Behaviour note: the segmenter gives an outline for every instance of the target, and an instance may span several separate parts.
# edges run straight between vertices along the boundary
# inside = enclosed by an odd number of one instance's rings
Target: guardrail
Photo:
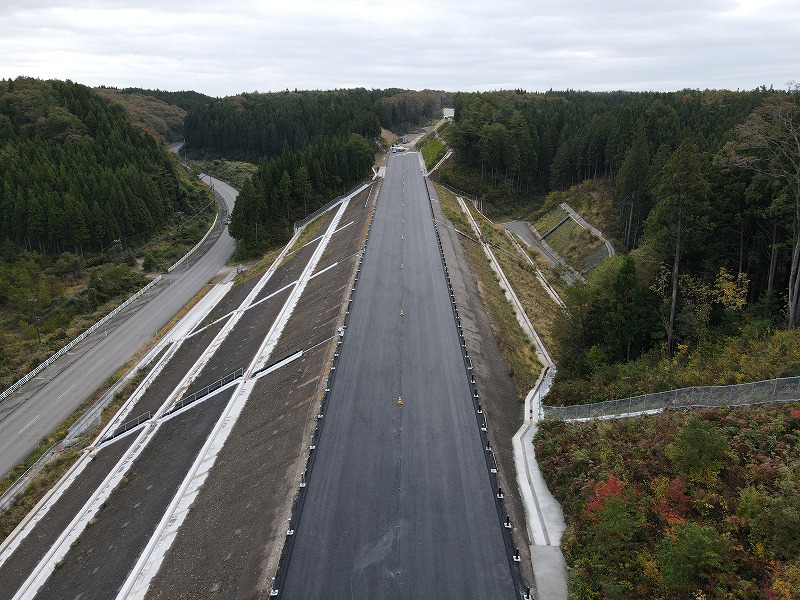
[[[482,204],[482,200],[476,195],[465,192],[447,184],[437,181],[436,183],[440,185],[452,193],[457,196],[461,196],[462,198],[466,198],[473,202],[477,209],[483,214]],[[477,207],[479,203],[480,207]]]
[[[56,447],[64,441],[63,439],[58,441],[51,446],[29,467],[28,467],[0,497],[0,511],[6,510],[21,491],[27,486],[29,477],[39,470],[49,459],[51,454]]]
[[[0,402],[15,392],[70,350],[102,326],[153,287],[163,278],[159,275],[147,285],[130,297],[124,302],[70,342],[26,375],[0,394]]]
[[[121,435],[126,432],[131,430],[148,421],[151,417],[150,410],[141,415],[120,425],[114,432],[100,440],[99,445],[101,445],[108,441]]]
[[[203,243],[207,240],[216,226],[219,219],[219,213],[217,213],[211,226],[201,240],[190,250],[182,257],[176,262],[167,269],[167,272],[170,273],[174,270],[189,258],[195,251],[201,247]]]
[[[567,421],[622,417],[673,409],[702,408],[717,408],[800,401],[800,376],[720,386],[696,386],[595,403],[569,406],[542,406],[543,417]]]

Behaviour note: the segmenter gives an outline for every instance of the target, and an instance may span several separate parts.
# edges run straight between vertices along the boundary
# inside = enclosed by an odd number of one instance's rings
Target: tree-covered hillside
[[[394,90],[352,90],[257,93],[245,94],[199,105],[190,110],[185,121],[187,149],[227,158],[257,161],[278,156],[287,148],[292,151],[303,151],[311,145],[335,138],[345,138],[354,132],[371,140],[380,137],[380,126],[401,131],[440,116],[443,94],[439,92],[413,92]]]
[[[115,240],[149,231],[167,219],[180,207],[181,196],[173,165],[155,139],[132,125],[122,107],[109,104],[91,89],[76,83],[19,78],[0,82],[0,238],[29,249],[47,253],[58,253],[68,250],[78,254],[90,249],[101,250]]]
[[[213,98],[199,92],[188,90],[175,92],[156,89],[156,90],[132,87],[119,89],[115,88],[102,87],[99,89],[109,89],[118,91],[121,95],[139,95],[152,97],[170,105],[178,107],[185,111],[188,111],[197,106],[210,102]]]
[[[762,89],[746,92],[684,90],[676,93],[537,93],[507,92],[456,95],[456,120],[449,132],[457,154],[440,176],[447,183],[482,194],[506,212],[516,210],[535,217],[564,200],[540,200],[548,191],[561,190],[590,178],[604,179],[613,191],[612,227],[607,232],[622,254],[595,271],[587,284],[574,284],[563,294],[567,306],[554,351],[560,369],[549,401],[557,403],[590,402],[623,394],[648,392],[670,383],[652,372],[672,370],[660,359],[689,361],[696,351],[726,346],[729,337],[761,335],[774,327],[796,327],[800,310],[800,158],[800,94],[793,88],[787,92]],[[696,383],[733,383],[721,377]]]
[[[615,177],[623,167],[627,152],[640,132],[644,140],[638,159],[645,162],[645,171],[655,161],[660,169],[669,154],[687,137],[693,138],[703,152],[716,152],[727,138],[732,127],[743,120],[770,92],[766,90],[745,92],[683,90],[671,93],[641,92],[551,92],[539,94],[516,91],[481,93],[460,93],[455,95],[455,121],[450,133],[457,153],[456,161],[462,169],[455,176],[468,175],[476,193],[492,195],[502,202],[524,201],[531,196],[556,189],[565,189],[586,179],[601,177]]]
[[[238,256],[243,257],[256,256],[270,246],[284,243],[290,239],[294,221],[305,217],[336,196],[343,193],[370,174],[375,155],[374,144],[361,135],[352,134],[346,138],[335,137],[312,144],[303,151],[286,150],[278,157],[262,160],[257,171],[243,186],[231,215],[229,233],[238,241]]]
[[[202,185],[181,172],[159,142],[132,123],[133,117],[89,88],[75,83],[20,78],[0,81],[0,389],[4,389],[148,281],[143,272],[163,269],[194,245],[208,228],[215,205]]]
[[[180,107],[143,92],[126,89],[119,90],[114,88],[101,87],[96,89],[97,93],[112,102],[122,105],[131,118],[132,122],[152,135],[168,142],[182,141],[184,137],[184,122],[186,111]]]
[[[442,104],[450,101],[450,94],[431,91],[373,90],[343,90],[244,94],[196,106],[186,116],[186,136],[188,151],[206,155],[260,162],[258,171],[244,184],[231,217],[230,232],[238,241],[238,257],[255,256],[270,246],[286,242],[291,235],[293,222],[304,217],[369,175],[381,134],[381,127],[404,131],[408,128],[440,117]]]

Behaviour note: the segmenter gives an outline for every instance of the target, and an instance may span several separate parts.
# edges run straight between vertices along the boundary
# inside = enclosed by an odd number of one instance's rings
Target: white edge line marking
[[[56,399],[57,400],[58,400],[70,391],[76,384],[72,384],[69,388],[60,394]]]
[[[41,415],[37,415],[37,416],[33,418],[30,422],[19,431],[18,434],[20,434],[23,432],[38,419]]]

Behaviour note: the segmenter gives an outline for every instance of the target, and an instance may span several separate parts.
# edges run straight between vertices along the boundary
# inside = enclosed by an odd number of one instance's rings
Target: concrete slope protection
[[[0,416],[0,476],[7,473],[33,450],[42,438],[49,434],[159,330],[212,278],[222,269],[235,250],[235,243],[225,228],[213,245],[188,269],[186,264],[165,277],[155,288],[109,323],[108,328],[96,332],[66,356],[46,370],[5,401]],[[222,196],[231,211],[238,191],[223,182],[206,176],[202,179],[208,183],[213,180],[214,188]]]
[[[390,157],[379,198],[371,233],[327,409],[324,433],[318,441],[316,458],[280,597],[292,600],[375,598],[504,599],[517,597],[494,498],[445,281],[418,156],[412,153]]]

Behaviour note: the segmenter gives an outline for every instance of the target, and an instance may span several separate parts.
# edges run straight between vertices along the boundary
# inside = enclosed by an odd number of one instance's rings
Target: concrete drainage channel
[[[512,439],[517,479],[525,508],[529,538],[532,543],[530,547],[532,566],[539,596],[551,600],[567,600],[567,568],[560,546],[561,538],[566,527],[561,506],[549,491],[538,466],[533,448],[533,441],[541,414],[541,400],[548,391],[556,370],[551,358],[527,316],[511,285],[493,254],[486,244],[480,240],[479,229],[461,196],[457,198],[462,210],[467,215],[472,228],[488,259],[492,269],[498,276],[501,286],[517,316],[518,322],[536,348],[538,358],[544,366],[536,383],[525,398],[524,422]]]

